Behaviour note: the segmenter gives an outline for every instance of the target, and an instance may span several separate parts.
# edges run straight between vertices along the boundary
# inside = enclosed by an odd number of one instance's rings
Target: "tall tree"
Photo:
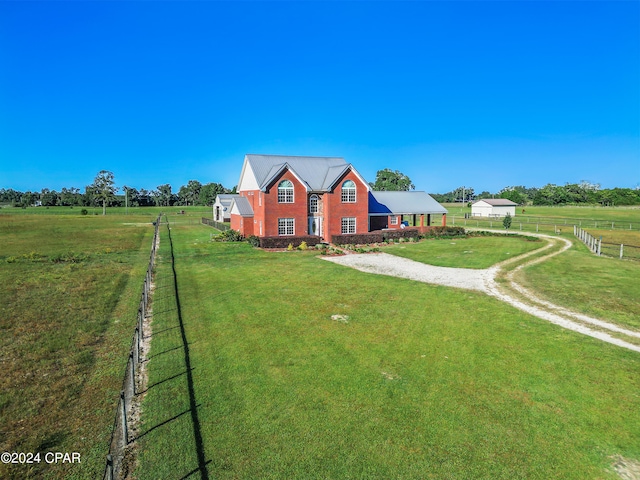
[[[117,190],[114,183],[114,176],[112,172],[104,170],[101,170],[94,179],[94,183],[90,186],[96,200],[97,201],[102,203],[103,209],[103,215],[106,215],[106,209],[107,203],[111,202],[114,198]]]
[[[164,184],[157,187],[157,192],[156,203],[160,206],[170,206],[172,198],[172,188],[170,184]]]
[[[199,197],[199,204],[203,205],[212,206],[215,202],[217,195],[220,194],[228,193],[228,191],[222,184],[218,183],[209,183],[202,186],[200,190]]]
[[[382,191],[407,191],[415,189],[415,187],[408,176],[397,170],[393,171],[390,168],[377,171],[375,183],[369,183],[373,190]]]

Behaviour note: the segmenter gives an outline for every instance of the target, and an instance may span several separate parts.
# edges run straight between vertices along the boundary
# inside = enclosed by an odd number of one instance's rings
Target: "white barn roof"
[[[517,206],[517,203],[512,202],[511,200],[505,199],[482,199],[473,203],[472,205],[475,205],[481,202],[487,203],[488,204],[492,206]]]

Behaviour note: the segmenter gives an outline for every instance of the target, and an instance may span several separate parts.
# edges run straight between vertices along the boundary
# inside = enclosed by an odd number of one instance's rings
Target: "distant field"
[[[149,215],[156,217],[160,212],[175,216],[184,210],[186,216],[212,216],[212,207],[202,206],[180,206],[160,207],[150,206],[148,207],[129,207],[128,209],[124,207],[108,207],[106,216],[113,215],[125,215],[128,210],[128,215]],[[11,215],[33,214],[44,215],[75,215],[80,216],[83,209],[87,210],[87,216],[102,215],[102,207],[63,206],[49,207],[29,207],[25,208],[5,206],[0,208],[0,215],[4,214]]]
[[[584,206],[579,207],[573,206],[552,207],[536,206],[526,206],[524,207],[516,207],[516,214],[514,218],[514,228],[516,222],[526,224],[548,224],[562,226],[582,223],[582,227],[595,227],[598,223],[601,228],[611,227],[611,222],[616,229],[625,229],[640,230],[640,206],[618,207]],[[443,204],[448,210],[448,224],[454,222],[453,217],[455,217],[455,225],[462,224],[465,214],[471,214],[471,208],[462,206],[458,204]],[[476,221],[475,216],[468,221]],[[501,222],[500,218],[493,223]],[[525,213],[521,213],[524,208]]]
[[[31,465],[0,465],[0,479],[44,478],[98,478],[103,472],[115,410],[136,318],[136,313],[153,235],[152,215],[134,215],[80,216],[4,214],[0,212],[0,363],[0,452],[78,452],[82,456],[80,465],[49,465],[43,462]]]

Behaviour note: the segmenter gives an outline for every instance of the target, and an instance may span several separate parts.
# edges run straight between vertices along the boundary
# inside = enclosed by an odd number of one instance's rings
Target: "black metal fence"
[[[221,231],[225,231],[231,229],[229,225],[209,219],[205,217],[202,217],[202,223],[213,227]]]
[[[150,292],[159,234],[160,214],[155,223],[155,229],[148,267],[146,273],[137,314],[137,323],[132,340],[128,359],[124,374],[124,378],[116,411],[103,479],[114,480],[124,478],[127,474],[128,467],[126,454],[128,445],[133,441],[130,432],[132,403],[138,393],[138,387],[140,383],[139,372],[143,354],[142,343],[144,336],[144,323],[149,306]]]

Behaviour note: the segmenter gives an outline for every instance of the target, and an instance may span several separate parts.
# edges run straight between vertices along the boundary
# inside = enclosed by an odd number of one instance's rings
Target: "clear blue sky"
[[[150,189],[169,182],[176,191],[189,180],[236,185],[245,153],[342,156],[372,182],[379,168],[397,169],[410,176],[418,189],[441,194],[462,185],[492,192],[509,185],[537,186],[590,181],[606,188],[640,186],[640,1],[517,1],[380,2],[46,1],[0,2],[0,187],[21,190],[85,188],[102,168],[114,172],[116,185]]]

